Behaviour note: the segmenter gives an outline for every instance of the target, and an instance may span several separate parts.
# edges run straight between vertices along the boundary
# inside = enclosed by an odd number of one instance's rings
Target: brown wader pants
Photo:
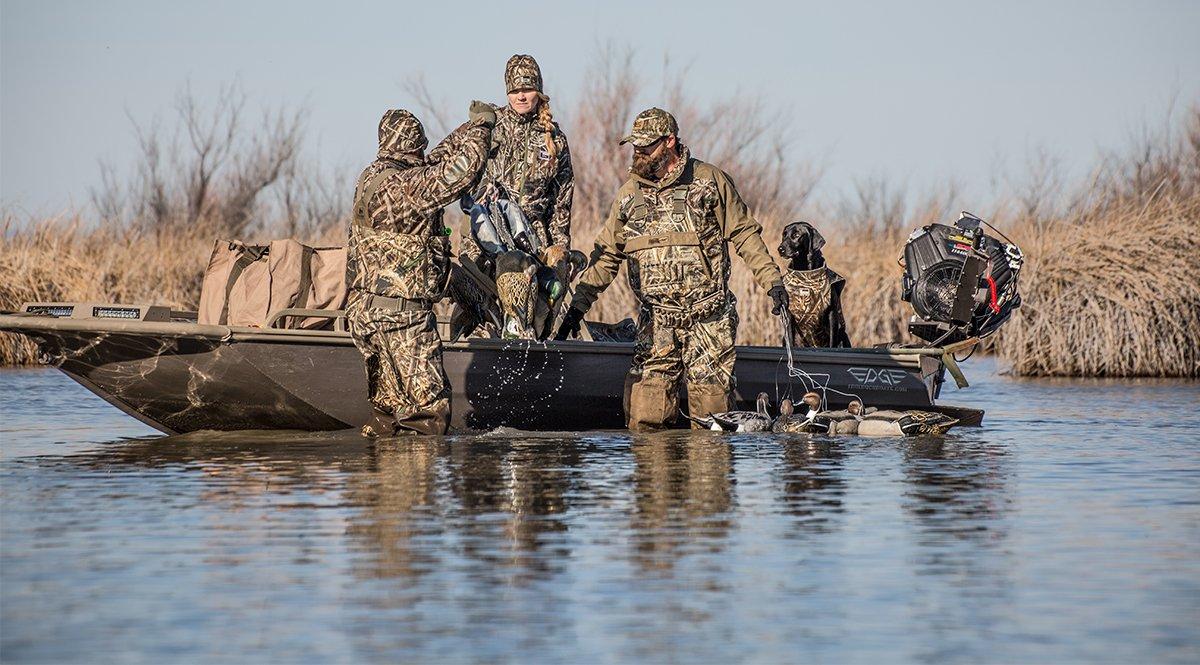
[[[442,362],[442,344],[436,328],[436,319],[430,304],[353,294],[346,311],[348,327],[355,344],[365,359],[369,398],[374,411],[374,419],[362,428],[363,436],[389,436],[405,432],[446,434],[450,418],[450,388]]]
[[[646,431],[665,427],[676,419],[679,407],[679,392],[682,379],[687,382],[689,412],[696,417],[731,410],[734,381],[735,343],[738,318],[731,298],[731,304],[723,310],[705,319],[677,327],[656,320],[651,310],[643,310],[639,316],[639,327],[632,366],[626,381],[626,408],[628,428],[635,431]]]

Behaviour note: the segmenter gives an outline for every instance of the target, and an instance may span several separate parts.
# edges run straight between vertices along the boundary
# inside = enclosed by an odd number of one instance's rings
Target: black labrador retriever
[[[788,269],[784,276],[784,286],[788,292],[793,344],[799,346],[845,348],[851,347],[842,311],[841,297],[845,284],[845,279],[827,267],[821,250],[825,243],[823,236],[809,223],[801,221],[786,225],[778,249],[780,256],[788,260]]]

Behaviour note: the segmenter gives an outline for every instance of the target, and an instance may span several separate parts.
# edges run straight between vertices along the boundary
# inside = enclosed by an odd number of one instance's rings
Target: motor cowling
[[[999,240],[984,233],[981,219],[964,211],[954,225],[932,224],[915,231],[905,245],[902,262],[905,272],[902,281],[902,300],[911,303],[916,313],[909,322],[909,332],[918,337],[936,344],[950,343],[972,337],[987,337],[1008,321],[1012,313],[1021,304],[1016,282],[1023,263],[1023,255],[1015,244]]]

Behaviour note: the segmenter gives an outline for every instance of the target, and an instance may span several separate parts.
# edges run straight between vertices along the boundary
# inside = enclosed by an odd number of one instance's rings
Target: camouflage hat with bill
[[[519,90],[530,89],[542,92],[543,83],[539,65],[532,56],[525,54],[519,54],[511,56],[506,65],[505,76],[506,92],[511,93]]]
[[[621,139],[619,144],[632,143],[636,146],[641,147],[649,145],[665,136],[678,135],[678,127],[676,119],[668,112],[655,106],[642,112],[635,118],[631,134]]]

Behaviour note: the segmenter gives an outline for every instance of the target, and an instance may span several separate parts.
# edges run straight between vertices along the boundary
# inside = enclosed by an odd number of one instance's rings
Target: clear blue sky
[[[1019,163],[1032,149],[1045,148],[1076,170],[1088,166],[1100,148],[1120,146],[1141,122],[1160,122],[1173,99],[1185,106],[1200,99],[1200,2],[763,2],[759,1],[663,3],[614,0],[598,3],[542,2],[205,2],[4,0],[0,8],[0,201],[19,212],[48,213],[88,203],[88,189],[98,184],[101,157],[125,170],[136,152],[126,111],[143,122],[165,112],[186,81],[202,96],[237,78],[256,104],[306,105],[314,158],[327,168],[358,169],[373,156],[375,124],[382,109],[408,103],[400,82],[423,71],[435,95],[464,110],[471,98],[501,99],[503,62],[514,52],[530,52],[540,59],[550,95],[570,105],[596,43],[610,41],[637,49],[650,79],[660,72],[664,54],[691,67],[690,89],[698,99],[716,99],[735,91],[764,97],[788,116],[795,148],[829,167],[820,191],[827,195],[846,189],[857,177],[882,176],[917,190],[953,177],[986,198],[998,156]]]

